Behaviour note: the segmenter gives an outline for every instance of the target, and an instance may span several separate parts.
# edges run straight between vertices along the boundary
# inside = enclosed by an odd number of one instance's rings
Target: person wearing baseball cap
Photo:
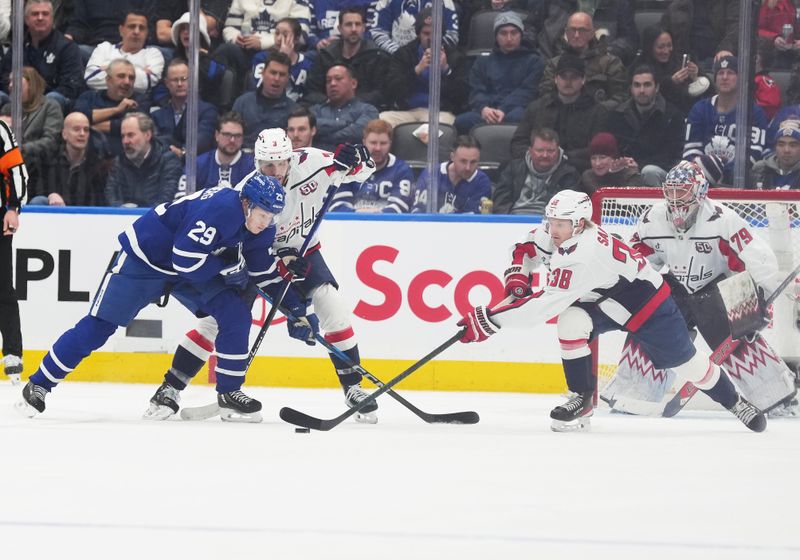
[[[800,189],[800,120],[794,119],[788,119],[780,123],[776,137],[775,149],[774,153],[763,160],[756,163],[753,167],[750,180],[747,185],[748,188],[767,189],[795,190]]]
[[[717,92],[715,96],[702,99],[694,104],[687,117],[686,141],[682,158],[686,160],[694,160],[704,154],[715,155],[724,163],[722,183],[734,185],[733,176],[736,136],[736,110],[740,94],[737,58],[726,52],[716,59],[713,66],[713,76]],[[751,141],[748,156],[754,161],[762,160],[765,147],[765,139],[768,120],[763,110],[757,103],[753,102]]]
[[[468,134],[474,126],[485,123],[494,124],[519,122],[527,105],[537,97],[539,83],[544,67],[544,63],[539,56],[521,44],[524,25],[520,15],[512,11],[503,11],[496,15],[494,24],[495,46],[492,52],[487,56],[480,56],[473,64],[469,78],[469,111],[456,116],[455,126],[460,134]]]

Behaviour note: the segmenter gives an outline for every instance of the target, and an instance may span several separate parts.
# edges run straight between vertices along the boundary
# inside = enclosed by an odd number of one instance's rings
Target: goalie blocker
[[[710,348],[719,349],[733,333],[742,337],[725,351],[713,353],[712,358],[727,372],[738,389],[746,399],[764,411],[771,411],[791,402],[796,394],[795,376],[785,363],[757,331],[768,323],[751,277],[745,272],[724,280],[718,279],[695,294],[688,294],[684,288],[668,275],[666,279],[671,284],[673,296],[690,330],[697,329]],[[632,414],[651,415],[663,415],[665,396],[675,381],[674,371],[656,369],[646,353],[635,341],[628,337],[614,378],[599,395],[612,409]]]

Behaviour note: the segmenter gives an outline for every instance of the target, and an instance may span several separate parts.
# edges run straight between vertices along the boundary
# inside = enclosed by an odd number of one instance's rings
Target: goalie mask
[[[668,172],[663,184],[663,192],[669,217],[677,231],[686,232],[694,225],[701,201],[706,197],[709,185],[704,173],[696,163],[688,161],[681,161]]]

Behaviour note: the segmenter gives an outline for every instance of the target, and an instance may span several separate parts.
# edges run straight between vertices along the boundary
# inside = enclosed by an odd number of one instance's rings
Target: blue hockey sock
[[[362,376],[359,372],[355,371],[351,364],[344,361],[333,354],[328,354],[335,368],[341,384],[344,388],[360,383]],[[352,364],[360,364],[360,357],[357,345],[350,349],[342,351],[351,359]]]
[[[729,410],[738,400],[738,394],[732,382],[723,369],[720,373],[719,381],[711,388],[703,391],[705,393],[713,400]]]
[[[590,355],[572,359],[562,359],[566,379],[569,390],[576,393],[581,394],[594,390],[595,386],[595,378],[592,374],[592,356]]]

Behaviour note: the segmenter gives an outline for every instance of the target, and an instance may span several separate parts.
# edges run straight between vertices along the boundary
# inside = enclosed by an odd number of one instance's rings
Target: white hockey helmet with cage
[[[706,198],[709,186],[708,180],[700,167],[694,161],[685,161],[680,162],[669,171],[663,183],[662,189],[669,215],[675,227],[678,231],[684,232],[691,228],[695,222],[700,203]]]
[[[590,197],[585,193],[572,190],[562,190],[553,196],[546,206],[545,213],[546,218],[561,219],[571,220],[574,229],[578,227],[582,218],[588,220],[592,219],[593,207]]]
[[[260,161],[279,161],[290,160],[292,153],[292,144],[285,131],[279,128],[263,129],[259,134],[255,142],[254,149],[254,158],[258,169]]]

